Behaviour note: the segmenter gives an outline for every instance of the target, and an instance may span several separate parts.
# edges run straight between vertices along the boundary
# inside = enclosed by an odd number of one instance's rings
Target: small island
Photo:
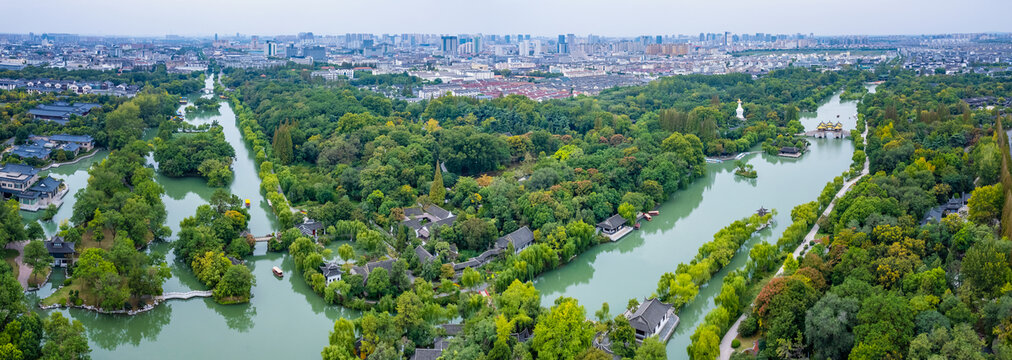
[[[744,161],[736,161],[736,166],[735,174],[746,178],[753,179],[757,178],[757,171],[754,169],[752,164],[748,164],[743,162]]]

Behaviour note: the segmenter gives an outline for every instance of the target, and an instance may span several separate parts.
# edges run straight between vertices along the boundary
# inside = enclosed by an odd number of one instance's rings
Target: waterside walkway
[[[747,316],[747,312],[739,317],[724,336],[720,344],[720,360],[729,360],[735,349],[731,345],[734,339],[738,337],[738,329],[741,323]],[[849,191],[858,181],[869,173],[870,160],[866,157],[862,171],[859,175],[844,184],[824,211],[819,218],[828,216],[834,208],[836,201]],[[801,244],[793,251],[793,257],[798,258],[805,247],[815,240],[815,236],[818,232],[820,228],[817,221],[810,231],[805,237]],[[867,143],[868,126],[866,125],[865,131],[862,135],[862,139]],[[781,266],[774,276],[782,275],[785,267]]]

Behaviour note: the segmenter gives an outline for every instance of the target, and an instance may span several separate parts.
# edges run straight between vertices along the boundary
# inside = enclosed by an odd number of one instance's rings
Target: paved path
[[[29,242],[27,241],[23,241],[19,242],[14,242],[10,243],[5,247],[8,249],[13,249],[19,252],[15,260],[16,263],[19,268],[18,280],[21,285],[23,289],[28,290],[28,280],[32,270],[30,267],[23,262],[23,250],[24,246]]]
[[[732,341],[738,336],[738,329],[741,323],[747,317],[747,312],[741,315],[729,329],[722,339],[720,346],[720,360],[729,360],[734,350],[731,345]],[[829,215],[834,207],[837,200],[845,194],[862,178],[869,173],[870,164],[867,156],[862,171],[858,176],[846,182],[825,210],[820,216],[820,218]],[[801,244],[793,251],[793,257],[798,258],[805,246],[813,241],[819,230],[819,226],[817,222],[805,237]],[[869,128],[866,122],[866,128],[862,136],[862,140],[867,144],[867,136]],[[781,266],[776,273],[775,276],[781,275],[785,269]]]

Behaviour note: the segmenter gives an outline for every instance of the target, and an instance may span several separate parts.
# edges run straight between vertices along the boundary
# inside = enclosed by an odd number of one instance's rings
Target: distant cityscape
[[[647,35],[636,37],[564,34],[550,37],[525,34],[467,34],[449,35],[427,34],[363,34],[321,35],[308,32],[272,36],[237,34],[190,37],[167,35],[159,38],[87,36],[72,34],[0,34],[0,69],[16,70],[28,66],[39,66],[110,71],[127,71],[164,65],[168,72],[183,73],[206,70],[212,61],[223,67],[260,68],[280,66],[290,62],[321,66],[311,75],[329,80],[353,79],[358,75],[404,74],[420,81],[412,85],[356,83],[361,87],[412,102],[448,94],[488,99],[517,93],[538,100],[596,94],[611,87],[644,84],[659,77],[683,74],[721,74],[737,72],[759,75],[790,66],[837,70],[847,66],[871,69],[902,56],[903,67],[921,74],[991,73],[1008,71],[1012,65],[1012,33],[989,33],[905,36],[816,36],[812,34],[765,34],[701,33],[697,35]],[[71,90],[75,92],[133,96],[138,90],[120,84],[40,79],[0,79],[0,87],[7,89],[23,87],[36,92]]]

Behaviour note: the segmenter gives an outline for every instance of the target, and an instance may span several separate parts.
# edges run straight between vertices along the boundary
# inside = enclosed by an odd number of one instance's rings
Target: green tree
[[[634,360],[667,360],[667,355],[664,344],[659,341],[656,337],[652,336],[643,340],[642,344],[636,352]]]
[[[383,268],[378,268],[367,274],[369,275],[366,281],[366,289],[371,296],[378,298],[390,293],[390,281],[388,271]]]
[[[618,213],[621,217],[625,219],[631,224],[635,223],[636,219],[636,210],[634,206],[628,203],[621,203],[618,208]]]
[[[973,190],[970,198],[968,202],[968,216],[970,220],[979,223],[989,225],[1000,216],[1005,198],[1001,182],[993,185],[979,187]]]
[[[191,266],[195,274],[200,281],[209,287],[215,288],[224,275],[232,266],[231,261],[226,258],[223,253],[218,252],[206,251],[204,255],[196,258],[191,262]]]
[[[251,288],[255,285],[256,281],[249,269],[244,265],[231,265],[223,275],[217,285],[214,289],[213,294],[217,301],[230,303],[245,302],[249,300],[251,293]]]
[[[690,337],[691,341],[691,345],[686,348],[690,359],[695,360],[712,359],[716,359],[720,352],[719,346],[720,344],[720,331],[715,325],[703,323],[705,324],[699,327]]]
[[[345,261],[350,261],[348,260],[354,259],[355,255],[354,250],[351,245],[347,244],[342,244],[338,249],[338,254],[341,259]]]
[[[437,162],[434,173],[434,177],[430,187],[429,198],[432,202],[438,206],[443,206],[446,194],[446,189],[443,182],[442,172]]]
[[[858,300],[851,298],[842,298],[832,293],[827,294],[808,310],[805,320],[805,331],[806,339],[816,358],[833,359],[843,359],[853,346],[854,340],[852,328],[857,322],[856,315],[860,307]]]
[[[534,329],[532,343],[532,349],[536,351],[539,359],[555,360],[572,358],[590,347],[594,331],[593,327],[586,319],[584,308],[578,304],[575,299],[560,298],[548,312],[540,317]]]
[[[4,247],[9,243],[22,240],[26,237],[24,225],[22,223],[22,218],[19,212],[19,203],[15,200],[9,200],[0,205],[0,248]]]
[[[81,360],[90,359],[89,355],[90,351],[83,324],[78,320],[70,321],[58,312],[52,312],[50,316],[44,323],[45,335],[45,339],[42,351],[42,359],[47,360]]]
[[[81,254],[75,266],[74,276],[82,280],[88,285],[93,287],[107,274],[117,274],[115,266],[113,263],[105,259],[106,251],[102,249],[94,248],[90,248],[84,250]]]
[[[292,162],[294,158],[293,151],[293,145],[290,130],[290,124],[283,124],[278,126],[273,137],[273,148],[275,156],[281,164],[288,164]]]
[[[36,240],[31,241],[24,247],[23,260],[26,264],[32,267],[32,277],[34,278],[45,271],[53,262],[53,258],[49,253],[42,241]]]
[[[470,289],[477,285],[481,283],[481,274],[477,271],[472,268],[466,268],[461,276],[461,285],[466,288]]]
[[[354,324],[351,321],[344,318],[340,318],[334,323],[334,328],[329,337],[329,345],[325,347],[322,353],[323,360],[349,360],[356,359],[354,352],[356,337]]]

